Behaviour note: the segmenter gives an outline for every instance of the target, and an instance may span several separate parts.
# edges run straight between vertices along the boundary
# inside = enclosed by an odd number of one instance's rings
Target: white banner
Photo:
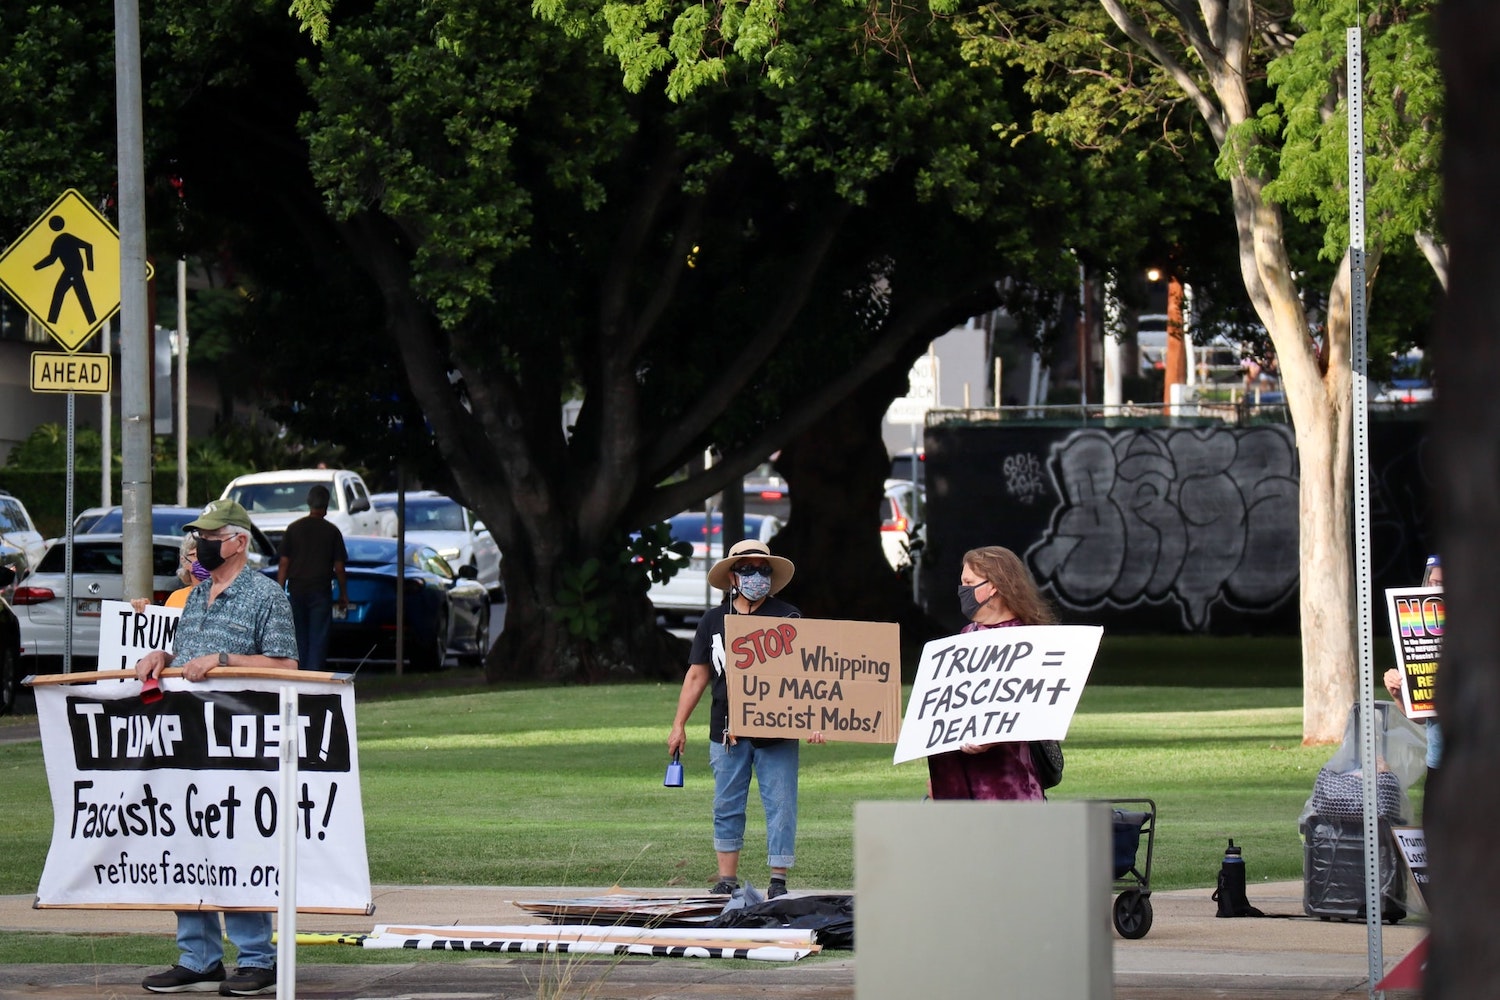
[[[1065,738],[1102,638],[1102,626],[1053,625],[1049,626],[1018,626],[974,631],[928,642],[924,647],[894,755],[895,764],[951,750],[968,743],[982,744]]]
[[[128,602],[105,600],[101,602],[98,656],[98,670],[134,670],[136,663],[151,650],[172,650],[181,609],[151,605],[138,614]]]
[[[141,684],[132,678],[73,684],[38,684],[34,688],[54,815],[53,839],[37,894],[38,906],[278,909],[279,892],[279,825],[286,820],[297,824],[297,909],[309,912],[371,912],[371,902],[357,752],[352,684],[301,680],[292,673],[286,679],[228,678],[191,683],[177,676],[162,680],[162,699],[148,706],[140,700]],[[280,687],[290,681],[298,686],[301,754],[295,803],[279,804]]]

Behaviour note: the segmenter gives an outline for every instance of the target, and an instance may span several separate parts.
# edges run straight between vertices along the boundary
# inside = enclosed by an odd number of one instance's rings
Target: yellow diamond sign
[[[0,256],[0,283],[68,352],[78,351],[118,310],[120,306],[120,236],[112,224],[75,190],[69,189]]]

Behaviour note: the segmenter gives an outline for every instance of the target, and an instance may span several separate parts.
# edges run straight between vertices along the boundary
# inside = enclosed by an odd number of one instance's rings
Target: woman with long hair
[[[959,594],[961,609],[968,620],[963,633],[1010,626],[1055,624],[1057,616],[1019,556],[1002,546],[987,546],[971,550],[964,555]],[[930,795],[935,799],[1040,800],[1045,797],[1032,760],[1030,744],[1025,741],[962,745],[959,749],[928,757]]]

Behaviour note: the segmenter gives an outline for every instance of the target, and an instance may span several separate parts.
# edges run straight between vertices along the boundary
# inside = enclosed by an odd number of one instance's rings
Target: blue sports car
[[[479,664],[488,650],[490,617],[489,596],[472,567],[464,566],[457,572],[431,547],[408,541],[404,549],[404,595],[405,655],[414,670],[440,669],[450,650],[467,662]],[[350,607],[341,618],[336,607],[330,642],[330,657],[357,660],[395,658],[397,573],[397,541],[391,538],[351,536],[345,538]],[[274,566],[266,572],[274,577]]]

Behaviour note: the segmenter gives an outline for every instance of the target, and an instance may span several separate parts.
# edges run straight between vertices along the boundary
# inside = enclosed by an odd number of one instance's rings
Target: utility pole
[[[1172,386],[1185,384],[1187,380],[1187,363],[1184,339],[1184,286],[1178,274],[1169,272],[1167,276],[1167,332],[1164,365],[1164,402],[1169,405],[1173,403]]]
[[[152,556],[150,527],[152,423],[149,402],[152,357],[148,324],[144,194],[143,132],[140,78],[139,10],[137,0],[115,0],[116,73],[121,302],[122,512],[123,588],[126,599],[152,595]]]
[[[178,365],[177,410],[177,504],[182,507],[188,505],[188,353],[187,296],[186,292],[187,266],[186,257],[179,257],[177,264],[177,309],[178,331],[177,343]]]

